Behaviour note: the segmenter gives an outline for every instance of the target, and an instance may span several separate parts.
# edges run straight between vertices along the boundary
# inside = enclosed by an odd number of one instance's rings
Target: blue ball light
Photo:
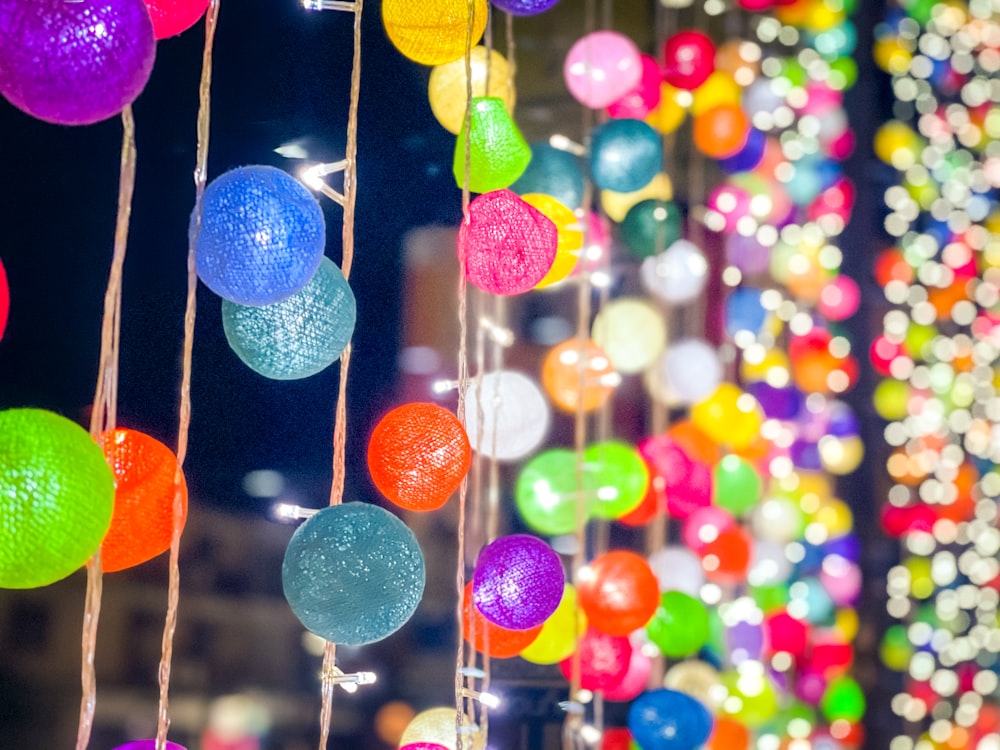
[[[663,153],[662,138],[651,126],[640,120],[625,118],[610,120],[594,129],[591,142],[591,171],[594,184],[601,189],[625,193],[636,191],[644,187],[662,170]]]
[[[293,612],[307,629],[332,643],[357,646],[379,641],[399,629],[412,615],[421,599],[425,583],[424,556],[411,530],[394,515],[376,505],[352,502],[325,508],[303,523],[292,537],[286,550],[282,568],[284,594]]]
[[[708,739],[714,726],[712,716],[703,704],[682,692],[666,689],[657,689],[642,694],[633,702],[628,714],[628,727],[634,739],[643,750],[694,750],[701,747]]]
[[[512,15],[524,16],[535,15],[547,11],[556,4],[559,0],[492,0],[492,5],[497,8]]]
[[[195,244],[196,267],[199,277],[214,292],[225,299],[243,305],[269,305],[287,298],[304,287],[316,272],[323,254],[325,243],[325,225],[322,211],[314,197],[301,183],[283,171],[269,166],[248,166],[230,170],[210,183],[204,194],[201,226]]]
[[[224,331],[229,345],[245,364],[264,377],[281,380],[300,379],[316,374],[338,360],[352,337],[356,320],[356,300],[350,287],[339,268],[329,259],[324,257],[316,273],[304,288],[282,301],[261,307],[241,305],[223,299],[222,314]]]

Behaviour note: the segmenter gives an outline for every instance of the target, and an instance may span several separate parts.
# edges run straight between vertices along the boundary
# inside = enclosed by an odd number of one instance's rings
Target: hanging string
[[[104,302],[98,372],[89,428],[91,436],[97,439],[101,433],[114,428],[116,423],[121,310],[122,276],[127,244],[136,171],[136,150],[133,113],[129,104],[121,113],[123,132],[120,163],[119,190],[113,255]],[[99,548],[87,563],[87,584],[81,642],[82,650],[81,673],[82,694],[76,746],[76,750],[85,750],[89,744],[96,707],[96,641],[102,600],[103,578]]]
[[[173,509],[173,526],[169,556],[168,605],[163,634],[159,670],[159,704],[156,743],[156,750],[165,750],[167,733],[169,726],[169,694],[174,636],[176,629],[180,585],[179,562],[179,547],[182,528],[183,506],[181,489],[183,464],[186,458],[191,414],[191,401],[190,390],[196,305],[197,278],[194,247],[201,226],[203,197],[206,183],[210,128],[210,94],[212,74],[212,54],[220,0],[211,0],[205,16],[205,40],[199,89],[199,107],[197,119],[197,149],[194,175],[195,195],[194,227],[189,240],[187,263],[187,289],[184,328],[177,450],[177,463]]]

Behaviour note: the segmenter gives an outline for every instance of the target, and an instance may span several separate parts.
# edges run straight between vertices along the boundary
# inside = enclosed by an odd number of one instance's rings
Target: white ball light
[[[419,713],[414,717],[404,731],[399,743],[400,748],[415,743],[431,743],[440,745],[450,750],[455,750],[457,745],[456,726],[456,708],[452,706],[432,708]],[[466,733],[462,746],[468,750],[482,750],[486,743],[486,736],[467,716],[463,729]]]
[[[663,314],[644,300],[626,297],[609,302],[595,318],[592,329],[592,339],[604,349],[616,371],[625,374],[641,372],[651,364],[663,349],[667,335]]]
[[[698,597],[701,587],[704,582],[704,575],[701,561],[696,554],[687,548],[676,546],[666,546],[656,551],[650,556],[648,561],[651,568],[658,581],[660,590],[664,592],[674,590],[679,591],[694,597]]]
[[[473,382],[468,389],[465,416],[465,428],[473,449],[502,461],[517,460],[534,451],[546,437],[550,425],[551,407],[534,380],[518,372],[502,370],[483,375],[480,385]]]
[[[640,276],[644,287],[651,294],[665,301],[676,304],[689,302],[700,295],[706,284],[709,268],[708,263],[701,249],[689,241],[680,238],[662,253],[645,259],[640,268]]]
[[[715,391],[723,377],[723,367],[715,348],[700,339],[686,339],[670,345],[662,354],[650,370],[647,380],[651,393],[658,401],[667,405],[692,404],[701,401]]]

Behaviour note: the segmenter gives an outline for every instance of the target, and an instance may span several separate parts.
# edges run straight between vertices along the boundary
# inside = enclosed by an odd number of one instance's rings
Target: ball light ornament
[[[523,174],[531,158],[531,150],[510,114],[504,99],[487,96],[472,98],[467,129],[464,121],[456,142],[453,158],[453,174],[459,188],[467,184],[470,192],[483,193],[508,187]]]
[[[420,601],[425,583],[424,556],[412,532],[395,516],[383,509],[366,503],[352,502],[323,508],[299,527],[288,544],[282,566],[282,578],[284,594],[293,612],[307,629],[334,644],[359,646],[378,641],[397,631],[412,615]]]
[[[646,625],[656,611],[660,598],[657,580],[645,559],[627,550],[614,550],[598,556],[578,573],[578,593],[580,605],[586,614],[590,625],[610,635],[626,635]]]
[[[663,681],[664,687],[687,694],[714,712],[718,710],[720,701],[719,696],[720,674],[714,667],[705,661],[691,659],[676,663],[667,670]]]
[[[694,405],[691,410],[691,421],[709,437],[721,445],[728,445],[735,450],[741,450],[750,446],[758,436],[763,417],[759,404],[751,395],[744,392],[736,385],[722,382],[710,396]]]
[[[676,88],[692,90],[704,83],[714,70],[715,46],[711,39],[702,32],[691,30],[684,30],[673,35],[665,41],[663,49],[664,68],[663,75],[665,81]]]
[[[486,292],[501,295],[513,295],[525,292],[537,285],[551,269],[557,252],[558,234],[555,224],[541,212],[531,206],[510,190],[496,190],[479,196],[471,202],[467,215],[460,228],[458,238],[458,253],[469,282]]]
[[[457,135],[463,127],[467,102],[468,78],[466,72],[466,62],[464,56],[436,66],[431,71],[428,84],[428,96],[432,112],[439,123],[448,131]],[[516,97],[508,63],[505,57],[495,50],[488,50],[483,46],[476,46],[470,51],[469,65],[471,69],[472,97],[494,97],[502,100],[508,112],[513,112]]]
[[[557,408],[567,412],[575,412],[578,405],[587,413],[600,408],[608,399],[619,381],[619,377],[612,366],[610,359],[601,347],[591,340],[568,339],[549,350],[542,363],[542,385]],[[583,358],[583,367],[579,366]]]
[[[630,731],[642,750],[695,750],[703,746],[710,736],[713,728],[713,719],[707,708],[700,702],[682,692],[661,688],[644,693],[635,700],[629,710],[628,723]]]
[[[68,576],[85,563],[98,548],[110,525],[114,500],[114,480],[101,449],[80,426],[54,413],[38,409],[11,409],[0,412],[0,515],[3,519],[4,536],[0,540],[0,588],[24,589],[45,586]]]
[[[738,104],[720,104],[694,117],[692,135],[693,144],[700,152],[712,158],[721,159],[734,156],[745,146],[749,138],[750,124],[749,118]]]
[[[834,679],[829,684],[823,694],[820,705],[821,710],[825,718],[830,721],[844,720],[852,723],[857,722],[864,716],[866,705],[866,700],[863,690],[853,678],[845,675]]]
[[[672,591],[680,591],[693,597],[697,597],[704,581],[704,572],[702,568],[700,558],[689,549],[683,546],[666,546],[653,553],[649,559],[650,567],[656,577],[661,592]]]
[[[709,616],[705,605],[697,598],[681,591],[665,591],[658,601],[652,617],[645,628],[650,640],[657,646],[663,655],[674,659],[694,655],[709,639]]]
[[[473,577],[473,600],[480,613],[492,623],[511,630],[523,630],[541,625],[557,608],[564,593],[565,575],[558,554],[542,540],[530,535],[516,534],[494,540],[479,552]]]
[[[680,209],[675,202],[653,198],[647,198],[636,203],[630,207],[622,221],[621,232],[622,239],[629,251],[638,258],[652,257],[662,253],[682,238],[684,226],[684,220]]]
[[[644,287],[649,293],[665,302],[676,304],[689,303],[700,295],[707,282],[709,266],[704,254],[700,248],[688,240],[680,239],[671,244],[664,253],[645,259],[640,267],[640,278]]]
[[[609,116],[615,118],[628,118],[643,119],[660,104],[662,75],[659,64],[652,56],[641,54],[640,58],[641,64],[641,74],[637,83],[623,95],[607,106],[606,110]]]
[[[155,39],[160,40],[175,36],[185,31],[194,25],[204,15],[210,0],[144,0],[151,18]]]
[[[155,41],[149,13],[143,0],[114,0],[97,5],[49,0],[30,2],[3,0],[0,4],[0,93],[17,108],[38,119],[61,125],[87,125],[115,116],[138,97],[149,79],[155,56]]]
[[[406,745],[402,745],[399,750],[449,750],[445,746],[435,742],[427,742],[417,741],[419,742],[407,743]]]
[[[716,70],[696,89],[692,93],[692,100],[689,110],[692,116],[696,117],[720,105],[739,105],[743,89],[733,78],[731,74],[723,71]]]
[[[567,583],[564,588],[563,595],[557,608],[542,625],[537,637],[519,653],[522,658],[532,663],[546,665],[555,664],[571,656],[577,648],[578,635],[587,632],[587,620],[584,611],[579,607],[577,593],[572,584]]]
[[[555,224],[557,231],[557,247],[553,263],[547,274],[536,284],[535,289],[544,289],[559,283],[571,274],[576,267],[583,246],[584,234],[580,229],[576,214],[569,208],[554,197],[541,193],[525,193],[520,196],[524,201],[538,210]]]
[[[590,160],[591,175],[594,183],[600,189],[626,193],[639,190],[648,184],[662,169],[663,149],[661,137],[651,126],[640,120],[626,118],[611,120],[595,127],[591,137]]]
[[[2,340],[5,332],[9,314],[10,306],[10,296],[7,276],[2,261],[0,261],[0,340]]]
[[[601,30],[586,35],[575,42],[568,52],[564,62],[563,74],[569,92],[579,102],[590,109],[599,109],[610,105],[635,88],[642,78],[643,68],[640,52],[632,40],[617,32]]]
[[[526,169],[509,188],[520,195],[534,193],[545,194],[557,200],[570,209],[576,210],[582,206],[584,193],[584,180],[579,158],[570,152],[556,148],[547,142],[531,143],[531,159]]]
[[[639,373],[649,367],[666,345],[667,332],[664,314],[644,300],[630,297],[621,297],[607,303],[596,316],[591,331],[592,340],[604,349],[616,371],[625,374]]]
[[[559,0],[491,0],[491,4],[495,7],[507,13],[518,16],[525,16],[536,15],[546,11],[553,7]]]
[[[584,483],[594,516],[610,519],[616,519],[634,510],[642,501],[649,487],[649,472],[643,458],[633,446],[620,441],[602,441],[587,447],[583,453],[584,469]]]
[[[401,54],[418,63],[430,66],[446,63],[463,57],[471,37],[471,43],[476,44],[482,37],[489,16],[487,0],[444,0],[432,3],[413,3],[408,0],[385,0],[381,6],[382,20],[388,38]]]
[[[143,740],[136,740],[117,746],[112,750],[156,750],[157,741],[154,739],[145,739]],[[187,750],[182,745],[169,741],[165,741],[164,750]]]
[[[637,448],[650,468],[651,488],[665,496],[666,511],[673,518],[685,519],[697,509],[708,506],[711,501],[711,471],[708,466],[690,457],[678,443],[668,435],[657,435],[642,441]]]
[[[425,403],[409,403],[391,410],[377,424],[369,441],[367,457],[369,471],[375,485],[387,499],[407,510],[426,511],[439,509],[458,488],[471,466],[471,446],[464,428],[453,413],[435,404]]]
[[[323,214],[316,199],[300,182],[281,170],[268,166],[245,166],[228,171],[211,182],[205,191],[200,229],[195,240],[195,256],[197,272],[202,281],[214,292],[225,299],[243,305],[263,306],[281,301],[303,288],[315,274],[322,260],[325,243],[325,226]]]
[[[647,382],[654,398],[667,405],[690,404],[700,401],[712,393],[721,382],[724,374],[722,364],[715,347],[700,339],[684,339],[670,344],[650,370]]]
[[[623,222],[629,210],[639,202],[649,199],[653,199],[664,202],[671,201],[674,195],[672,179],[664,172],[659,172],[648,184],[636,191],[621,193],[609,190],[601,191],[600,196],[601,205],[610,220],[619,223]]]
[[[714,504],[738,516],[742,516],[754,507],[761,498],[762,488],[762,480],[758,470],[748,461],[734,453],[723,457],[713,470],[713,500]]]
[[[522,468],[515,486],[515,503],[519,514],[528,527],[539,533],[552,536],[572,533],[576,529],[578,510],[577,463],[575,451],[556,447],[536,455]],[[581,501],[585,504],[582,512],[585,519],[591,515],[596,496],[585,489]]]
[[[720,684],[726,688],[728,696],[722,703],[722,713],[738,720],[751,729],[761,728],[777,715],[779,707],[778,692],[772,680],[760,665],[759,669],[747,669],[725,672],[720,677]]]
[[[604,698],[609,701],[622,702],[632,701],[646,689],[652,669],[652,659],[643,650],[638,638],[634,638],[628,667],[624,675],[617,685],[604,690]]]
[[[589,626],[579,643],[580,685],[581,689],[594,691],[611,689],[619,685],[629,669],[633,647],[628,637],[608,634]],[[559,666],[565,678],[570,682],[573,676],[575,655],[561,661]]]
[[[511,658],[516,656],[536,639],[542,628],[541,624],[525,630],[512,630],[498,626],[486,619],[472,603],[472,584],[470,580],[465,587],[463,595],[463,635],[466,641],[472,643],[477,652],[487,654],[492,658]]]
[[[466,398],[465,430],[473,450],[502,461],[517,460],[533,452],[544,440],[548,432],[551,419],[551,409],[536,381],[518,372],[501,370],[484,374],[479,381],[470,383]]]
[[[311,280],[299,291],[278,302],[262,306],[241,305],[227,300],[222,300],[222,316],[224,333],[231,348],[248,367],[265,377],[281,380],[299,379],[317,374],[338,360],[351,340],[356,322],[356,299],[340,268],[324,256]]]
[[[399,742],[400,750],[414,743],[423,750],[423,746],[440,746],[448,750],[457,750],[456,711],[455,705],[428,709],[417,714],[403,732]],[[467,714],[462,720],[463,750],[485,750],[487,737]]]
[[[183,528],[187,513],[187,489],[182,475],[179,484],[175,484],[178,467],[176,457],[168,447],[154,438],[136,430],[119,428],[98,435],[98,442],[115,477],[114,507],[110,527],[101,545],[101,564],[104,572],[115,572],[143,563],[169,549],[174,531],[174,512],[175,496],[179,495],[178,528]]]

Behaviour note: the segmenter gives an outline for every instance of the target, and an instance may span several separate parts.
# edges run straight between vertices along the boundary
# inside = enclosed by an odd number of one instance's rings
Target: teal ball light
[[[663,167],[663,148],[661,135],[644,121],[624,118],[611,120],[596,127],[591,137],[590,160],[591,173],[594,184],[601,189],[625,193],[637,191],[647,185]]]
[[[286,380],[305,378],[321,371],[339,359],[352,337],[356,321],[356,299],[341,270],[329,258],[323,258],[317,272],[304,288],[283,301],[260,307],[240,305],[224,299],[222,305],[223,328],[229,345],[244,363],[256,372],[271,379]]]
[[[45,586],[68,576],[79,568],[96,552],[109,528],[114,500],[114,477],[99,446],[84,429],[66,418],[46,410],[24,408],[0,411],[0,588],[25,589]]]
[[[381,640],[393,633],[409,620],[421,599],[425,583],[425,564],[423,554],[412,531],[394,515],[377,506],[358,501],[325,508],[304,522],[294,534],[286,550],[282,568],[284,594],[292,610],[306,628],[326,640],[339,645],[361,646]]]

